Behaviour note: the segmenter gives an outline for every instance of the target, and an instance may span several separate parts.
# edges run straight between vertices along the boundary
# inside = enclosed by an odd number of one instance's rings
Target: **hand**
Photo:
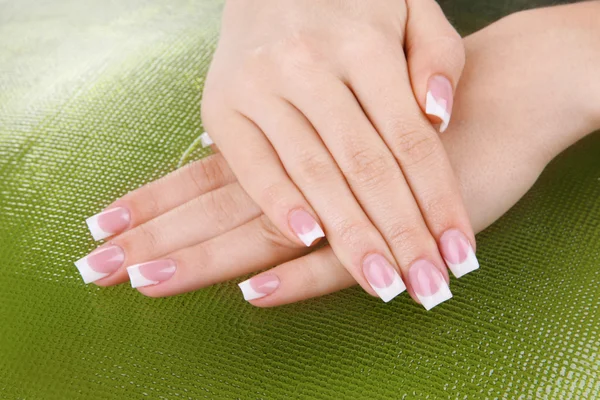
[[[468,62],[456,102],[455,123],[442,139],[458,178],[474,229],[479,232],[509,209],[530,187],[544,167],[555,155],[586,134],[600,127],[600,88],[594,74],[600,64],[600,55],[592,50],[597,46],[600,29],[594,25],[592,16],[596,15],[600,1],[520,13],[500,21],[466,39]],[[263,297],[252,300],[252,304],[263,307],[279,305],[329,293],[356,283],[340,264],[329,245],[301,258],[309,250],[283,236],[240,187],[221,155],[215,155],[187,166],[159,180],[128,194],[108,207],[116,215],[132,215],[123,220],[128,230],[78,262],[86,280],[106,287],[127,281],[126,267],[158,259],[167,266],[177,265],[175,273],[157,263],[129,268],[155,286],[140,287],[139,291],[148,296],[168,296],[194,290],[282,263],[266,273],[278,280],[265,279],[258,292]]]
[[[425,112],[436,112],[444,130],[449,123],[453,92],[464,62],[464,51],[461,39],[448,22],[434,0],[346,0],[341,2],[284,0],[233,0],[226,3],[220,41],[207,77],[202,104],[203,123],[246,192],[287,239],[300,245],[310,246],[325,235],[338,258],[364,289],[388,302],[410,284],[410,274],[427,274],[448,280],[442,255],[448,258],[452,240],[459,240],[474,249],[475,239],[447,155]],[[458,277],[477,267],[473,249],[470,265],[449,265]],[[382,286],[382,279],[394,284]]]

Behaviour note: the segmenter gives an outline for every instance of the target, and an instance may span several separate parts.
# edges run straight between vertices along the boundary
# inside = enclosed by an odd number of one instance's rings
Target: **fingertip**
[[[425,112],[432,123],[439,125],[438,131],[442,133],[446,130],[450,122],[453,105],[453,98],[454,96],[452,84],[447,77],[438,74],[431,77],[428,82],[425,105]]]
[[[146,297],[153,298],[158,298],[167,297],[167,296],[155,290],[152,290],[152,288],[144,287],[139,287],[134,289],[139,292],[141,294]]]
[[[214,142],[207,132],[203,132],[200,136],[200,141],[203,148],[205,148],[214,145]]]
[[[295,235],[306,247],[310,247],[314,245],[324,238],[325,234],[316,218],[308,212],[301,208],[298,208],[291,211],[288,215],[288,222],[291,229]]]

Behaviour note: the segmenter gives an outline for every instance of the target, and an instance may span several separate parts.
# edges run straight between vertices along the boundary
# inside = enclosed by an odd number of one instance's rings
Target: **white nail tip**
[[[452,294],[448,286],[443,278],[441,284],[437,292],[429,296],[422,296],[417,293],[416,294],[421,303],[425,307],[426,311],[431,309],[439,304],[452,298]]]
[[[207,132],[205,132],[200,135],[200,139],[202,147],[205,148],[210,146],[214,144],[214,142]]]
[[[304,234],[298,234],[298,236],[303,243],[308,247],[310,247],[317,239],[325,237],[325,235],[323,231],[317,223],[314,228],[309,232]]]
[[[467,257],[462,263],[455,264],[451,263],[447,260],[445,260],[448,267],[456,278],[459,278],[469,273],[478,269],[479,267],[479,263],[477,259],[475,254],[472,249],[469,249]]]
[[[440,127],[440,132],[444,132],[447,128],[449,124],[451,116],[443,105],[439,104],[430,91],[428,91],[426,101],[426,114],[436,116],[442,120]]]
[[[80,273],[84,283],[88,284],[96,281],[105,277],[109,275],[109,273],[101,273],[94,270],[90,267],[87,261],[87,256],[74,263]]]
[[[135,288],[147,286],[154,285],[159,283],[159,281],[150,280],[144,277],[141,273],[139,268],[141,264],[137,264],[126,268],[129,276],[132,288]],[[170,267],[174,269],[176,267]]]
[[[406,287],[403,281],[397,272],[395,272],[394,280],[391,285],[385,288],[379,288],[373,285],[370,285],[373,289],[382,300],[387,303],[406,290]]]
[[[243,296],[246,301],[254,300],[266,296],[266,294],[255,291],[252,287],[250,283],[250,279],[245,281],[238,284],[239,287],[242,292]]]
[[[106,238],[112,235],[112,233],[104,231],[98,224],[98,217],[104,213],[100,213],[86,219],[86,223],[91,234],[94,240],[98,241]]]

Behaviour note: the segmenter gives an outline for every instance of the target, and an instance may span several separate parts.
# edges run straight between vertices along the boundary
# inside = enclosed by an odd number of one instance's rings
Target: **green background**
[[[297,398],[366,399],[389,398],[598,398],[600,394],[600,285],[600,136],[594,135],[567,151],[550,165],[534,188],[502,219],[477,237],[481,270],[451,284],[455,298],[427,313],[405,295],[386,305],[355,288],[326,297],[275,309],[257,309],[244,302],[234,282],[171,298],[149,300],[125,285],[106,289],[84,285],[72,263],[95,247],[83,221],[119,196],[174,169],[187,146],[202,132],[199,110],[203,79],[216,43],[221,2],[172,0],[0,1],[0,398],[5,399],[228,399]],[[440,2],[461,32],[469,33],[510,12],[551,1],[456,1]]]

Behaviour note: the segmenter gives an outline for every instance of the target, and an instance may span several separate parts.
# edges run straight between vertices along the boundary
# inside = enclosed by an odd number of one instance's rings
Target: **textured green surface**
[[[120,195],[173,169],[190,142],[201,132],[198,108],[204,75],[215,43],[220,2],[171,0],[133,1],[0,1],[0,399],[283,398],[515,398],[598,398],[600,394],[600,316],[597,311],[600,300],[600,136],[592,136],[554,161],[530,193],[509,214],[478,237],[481,270],[451,284],[456,298],[428,313],[405,296],[386,305],[354,289],[305,303],[268,310],[256,309],[243,302],[233,282],[169,299],[148,299],[124,285],[106,290],[83,285],[72,262],[95,247],[82,221]],[[470,10],[480,16],[460,24],[463,31],[482,25],[509,11],[491,7],[494,13],[482,14],[480,5]],[[478,2],[443,1],[448,12]],[[521,7],[524,2],[503,2],[507,6]],[[453,19],[459,22],[467,18],[467,11]]]

